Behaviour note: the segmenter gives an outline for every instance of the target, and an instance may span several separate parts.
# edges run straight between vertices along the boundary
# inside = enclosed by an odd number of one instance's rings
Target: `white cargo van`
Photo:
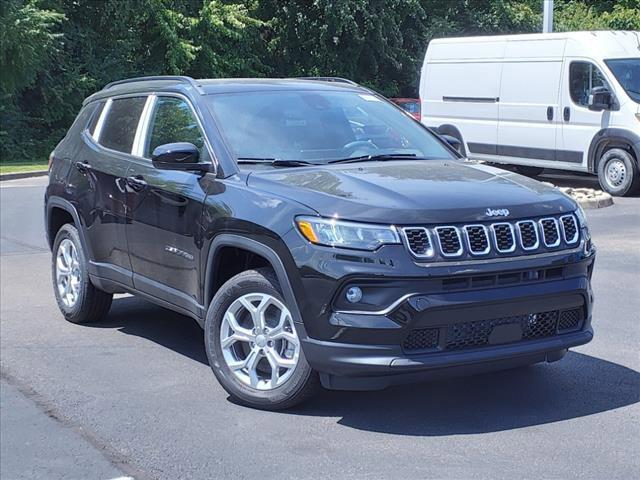
[[[640,188],[640,32],[580,32],[438,39],[429,43],[421,74],[420,93],[422,108],[422,122],[443,134],[451,135],[461,141],[462,153],[473,159],[518,165],[523,173],[537,174],[544,168],[564,169],[597,174],[603,189],[615,195],[626,195]]]

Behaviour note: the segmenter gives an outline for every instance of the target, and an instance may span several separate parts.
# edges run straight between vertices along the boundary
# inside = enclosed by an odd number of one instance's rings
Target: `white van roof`
[[[426,57],[429,61],[482,58],[500,58],[516,56],[522,58],[577,56],[597,57],[602,59],[640,57],[640,31],[582,31],[574,32],[489,36],[463,37],[434,39],[429,44]],[[481,48],[469,48],[470,43],[475,47],[483,46]],[[525,48],[528,43],[532,47],[536,48]]]

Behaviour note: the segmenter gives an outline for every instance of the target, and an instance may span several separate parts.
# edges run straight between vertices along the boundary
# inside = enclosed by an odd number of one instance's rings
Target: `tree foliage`
[[[433,37],[539,31],[542,23],[541,0],[210,0],[1,0],[0,5],[0,155],[3,160],[45,157],[62,136],[75,117],[83,98],[110,81],[127,77],[158,74],[185,74],[200,78],[209,77],[336,75],[353,79],[388,95],[416,96],[420,66],[429,40]],[[640,0],[556,0],[556,27],[561,30],[594,29],[640,29]]]

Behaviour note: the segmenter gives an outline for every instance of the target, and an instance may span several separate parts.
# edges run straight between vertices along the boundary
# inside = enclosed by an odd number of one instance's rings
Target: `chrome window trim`
[[[562,231],[562,235],[564,240],[567,244],[572,244],[576,243],[579,239],[580,233],[580,228],[576,218],[573,214],[561,215],[559,224]],[[575,234],[571,240],[567,238],[563,218],[569,218],[573,221],[575,229]]]
[[[101,135],[107,115],[110,109],[113,102],[113,98],[108,98],[105,103],[105,104],[100,113],[100,116],[97,122],[93,134],[89,134],[96,144],[99,144],[100,135]]]
[[[516,224],[518,235],[518,240],[521,248],[526,251],[530,251],[538,249],[540,245],[540,235],[535,221],[531,220],[524,220],[516,222]],[[536,241],[534,245],[530,247],[525,247],[523,242],[521,228],[521,224],[531,224],[535,233]]]
[[[548,248],[553,248],[559,246],[561,241],[561,233],[559,228],[557,219],[553,217],[546,217],[538,220],[538,222],[544,245]],[[557,238],[555,242],[551,244],[547,243],[546,235],[545,235],[543,222],[547,221],[549,220],[553,221],[556,230]]]
[[[463,228],[467,242],[467,246],[470,254],[478,256],[488,254],[491,250],[490,240],[488,231],[485,225],[479,224],[471,224],[469,225],[464,225]],[[480,252],[474,252],[471,247],[471,242],[469,237],[468,228],[475,228],[480,227],[484,232],[486,238],[487,244],[486,249]]]
[[[461,236],[460,229],[455,226],[450,226],[444,225],[446,226],[439,226],[435,227],[436,239],[437,237],[440,253],[441,255],[448,258],[457,257],[461,256],[464,251],[463,242]],[[443,250],[439,231],[444,229],[453,229],[456,233],[459,242],[460,248],[456,252],[452,253],[445,253]]]
[[[435,247],[431,235],[430,231],[425,227],[401,227],[402,236],[409,252],[414,256],[418,258],[430,258],[434,257],[435,253]],[[414,252],[411,248],[408,237],[407,238],[406,230],[421,230],[425,232],[429,240],[430,248],[430,254],[418,254]]]
[[[512,224],[507,222],[498,222],[496,223],[492,223],[490,226],[495,247],[497,252],[502,253],[511,253],[515,251],[516,247],[516,239],[514,229]],[[503,225],[508,226],[511,233],[512,239],[512,246],[508,249],[500,249],[498,244],[496,232],[495,227]]]
[[[131,153],[134,156],[143,158],[143,150],[148,134],[148,126],[151,114],[155,105],[156,97],[155,93],[148,96],[139,120],[135,135]]]

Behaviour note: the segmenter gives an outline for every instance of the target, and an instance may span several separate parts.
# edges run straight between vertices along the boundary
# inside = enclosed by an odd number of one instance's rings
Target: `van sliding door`
[[[537,59],[527,60],[506,59],[502,71],[499,111],[498,138],[497,154],[502,162],[526,165],[551,166],[556,159],[556,146],[558,141],[561,112],[559,106],[560,85],[562,70],[562,60],[558,59],[541,61]]]

